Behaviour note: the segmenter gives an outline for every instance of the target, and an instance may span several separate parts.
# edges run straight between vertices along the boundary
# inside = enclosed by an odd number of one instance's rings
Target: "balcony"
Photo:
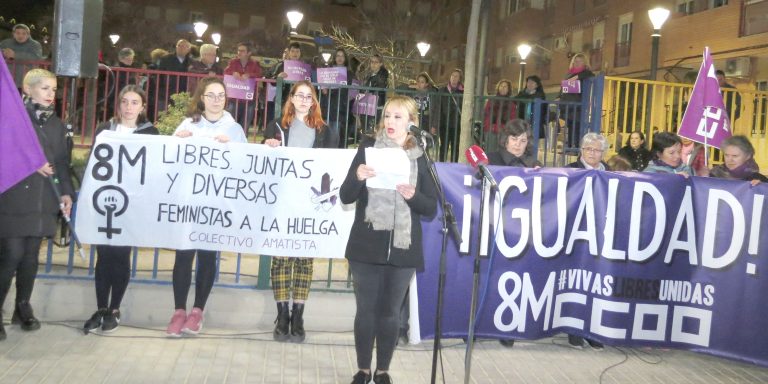
[[[628,66],[630,61],[630,54],[631,42],[622,42],[616,44],[615,49],[614,67],[621,67]]]

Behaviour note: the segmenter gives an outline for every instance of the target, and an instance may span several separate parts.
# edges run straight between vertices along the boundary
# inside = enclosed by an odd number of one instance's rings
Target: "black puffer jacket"
[[[346,259],[371,264],[383,264],[421,269],[424,265],[422,239],[421,216],[429,217],[435,215],[437,206],[437,195],[436,188],[428,172],[427,163],[423,155],[417,159],[418,174],[415,195],[407,203],[411,210],[411,244],[409,250],[392,247],[392,231],[384,230],[374,230],[370,224],[365,222],[365,212],[368,202],[368,192],[365,181],[358,180],[356,174],[358,166],[365,163],[365,148],[373,146],[374,141],[370,139],[361,144],[351,164],[346,178],[340,189],[339,197],[344,204],[356,203],[355,217],[346,250]]]
[[[0,238],[19,237],[48,237],[54,235],[56,228],[56,219],[60,208],[49,179],[36,173],[29,176],[0,195]],[[59,181],[60,194],[75,197],[69,170],[69,154],[66,143],[66,130],[64,125],[58,117],[52,115],[45,123],[38,120],[33,106],[27,104],[27,110],[29,114],[47,161],[54,167],[55,175]]]

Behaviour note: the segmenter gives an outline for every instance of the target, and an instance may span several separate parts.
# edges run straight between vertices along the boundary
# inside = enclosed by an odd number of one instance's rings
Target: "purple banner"
[[[307,80],[311,81],[312,66],[297,60],[284,60],[284,70],[287,76],[284,80],[293,81],[298,81]]]
[[[274,101],[274,100],[276,96],[276,86],[275,86],[272,84],[267,84],[267,88],[266,95],[267,101]]]
[[[562,80],[561,83],[562,93],[574,93],[576,94],[581,93],[581,81],[576,79],[572,80]]]
[[[347,67],[329,67],[327,68],[317,68],[317,83],[322,84],[334,84],[347,85]]]
[[[730,120],[723,100],[709,48],[705,47],[702,64],[699,70],[696,81],[678,131],[679,135],[700,143],[720,148],[721,141],[731,136]]]
[[[256,89],[256,79],[252,78],[245,80],[239,80],[231,75],[224,75],[223,79],[226,89],[228,98],[231,98],[245,100],[253,100]]]
[[[31,121],[10,73],[4,59],[0,57],[0,116],[3,116],[0,120],[0,193],[2,193],[33,173],[45,164],[46,160]]]
[[[352,108],[354,114],[362,115],[375,116],[377,107],[377,95],[373,94],[358,94],[356,97],[354,106]]]
[[[448,245],[443,333],[444,337],[466,337],[472,288],[473,255],[481,248],[482,262],[476,335],[481,338],[537,339],[563,332],[589,337],[613,346],[643,346],[687,349],[768,366],[768,350],[764,333],[768,326],[768,307],[762,294],[768,291],[768,230],[763,226],[768,185],[751,186],[749,182],[661,174],[621,173],[550,168],[535,170],[510,167],[489,167],[499,183],[500,193],[485,206],[484,224],[479,223],[480,184],[470,176],[475,173],[466,165],[438,163],[438,170],[448,201],[454,208],[463,240],[460,251],[452,239]],[[441,220],[437,217],[423,224],[426,269],[418,274],[421,336],[434,337],[435,306],[441,241]]]

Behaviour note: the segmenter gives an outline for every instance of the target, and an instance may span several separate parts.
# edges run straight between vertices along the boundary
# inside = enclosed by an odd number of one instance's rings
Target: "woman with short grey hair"
[[[576,161],[567,165],[570,168],[605,170],[610,170],[606,163],[603,160],[603,155],[608,147],[607,139],[599,133],[589,132],[583,136],[581,142],[579,159]]]

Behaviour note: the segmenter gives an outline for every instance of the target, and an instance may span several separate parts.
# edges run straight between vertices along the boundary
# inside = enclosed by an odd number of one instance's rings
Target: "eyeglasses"
[[[306,102],[310,102],[313,101],[313,96],[308,94],[307,95],[303,94],[294,94],[293,97],[297,100]]]
[[[225,100],[226,98],[226,94],[222,93],[217,95],[218,94],[209,93],[207,93],[203,96],[210,100],[215,101]]]
[[[602,149],[589,147],[585,147],[581,149],[586,153],[599,154],[603,152],[603,150]]]

